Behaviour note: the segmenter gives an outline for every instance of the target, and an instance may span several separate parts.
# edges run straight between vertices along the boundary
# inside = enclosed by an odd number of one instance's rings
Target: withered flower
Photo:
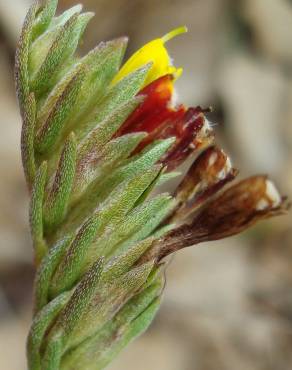
[[[184,104],[175,104],[174,82],[178,76],[170,73],[160,75],[159,73],[136,95],[143,100],[116,132],[115,137],[138,132],[148,133],[136,148],[133,154],[137,154],[150,144],[160,139],[175,138],[173,144],[159,161],[169,171],[175,169],[190,156],[196,158],[174,193],[175,207],[168,217],[157,227],[157,232],[165,226],[173,223],[173,228],[153,243],[152,247],[141,257],[137,264],[153,260],[158,263],[166,256],[180,249],[203,242],[220,239],[239,233],[260,220],[285,213],[289,205],[285,197],[280,196],[274,184],[265,176],[255,176],[244,180],[224,190],[225,186],[237,176],[238,170],[232,167],[231,160],[214,142],[214,133],[205,114],[210,111],[199,106],[187,108]],[[151,60],[148,50],[142,48],[132,59],[143,53],[143,62]],[[124,66],[131,65],[131,59]]]
[[[191,178],[189,173],[179,186],[177,191],[179,207],[173,213],[172,218],[177,221],[183,220],[193,211],[189,221],[173,229],[160,238],[147,253],[143,256],[139,262],[143,262],[154,259],[159,262],[165,257],[174,252],[187,247],[203,242],[221,239],[230,236],[240,233],[260,220],[266,219],[274,216],[284,214],[287,210],[289,206],[286,197],[281,197],[274,184],[265,176],[256,176],[245,179],[221,192],[217,195],[213,196],[218,190],[234,177],[235,171],[225,166],[229,161],[227,157],[224,168],[218,165],[218,171],[213,172],[214,167],[205,162],[206,167],[203,175],[204,179],[200,183],[196,178],[195,182],[199,184],[198,189],[192,197],[191,203],[189,205],[188,191],[192,182],[195,178]],[[213,150],[217,150],[212,148],[203,153],[194,164],[191,169],[191,173],[198,165],[203,163],[203,159],[212,157],[207,154]],[[208,174],[208,164],[212,169]],[[182,210],[188,210],[185,215]],[[213,181],[217,178],[217,182]]]

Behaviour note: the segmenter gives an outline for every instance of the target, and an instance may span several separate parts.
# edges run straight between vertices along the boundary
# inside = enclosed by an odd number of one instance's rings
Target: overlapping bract
[[[16,57],[16,76],[17,90],[23,122],[22,139],[22,157],[27,183],[31,194],[30,221],[37,271],[35,285],[35,314],[29,335],[27,349],[29,370],[95,370],[103,369],[127,343],[146,329],[157,311],[163,286],[163,259],[172,252],[202,241],[218,239],[239,232],[259,219],[282,213],[285,209],[285,205],[270,181],[261,176],[248,179],[220,193],[220,189],[237,175],[227,156],[213,144],[213,134],[202,109],[172,105],[173,75],[167,74],[154,80],[149,77],[151,62],[127,73],[124,77],[112,83],[120,68],[127,42],[125,37],[101,44],[82,58],[75,54],[78,44],[92,13],[81,13],[82,7],[78,5],[55,18],[57,0],[48,0],[42,5],[34,4],[26,17]],[[192,154],[198,154],[199,149],[202,153],[195,161],[172,198],[169,194],[152,195],[152,190],[173,175],[171,171]],[[147,79],[152,82],[144,88]]]

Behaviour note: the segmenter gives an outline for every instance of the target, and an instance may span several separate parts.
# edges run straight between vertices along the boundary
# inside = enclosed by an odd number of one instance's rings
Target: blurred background
[[[286,0],[95,0],[83,0],[85,8],[96,12],[96,16],[91,22],[81,49],[86,52],[100,41],[123,35],[130,35],[129,54],[146,42],[182,24],[188,25],[189,33],[171,41],[168,46],[177,66],[184,66],[184,74],[177,83],[180,100],[190,105],[214,106],[214,112],[210,117],[220,142],[233,159],[234,165],[241,169],[241,177],[257,173],[269,173],[282,192],[292,198],[292,1]],[[109,369],[114,370],[291,370],[292,355],[292,212],[287,216],[267,221],[238,237],[206,244],[180,252],[169,267],[167,284],[162,309],[148,332],[129,347]],[[7,370],[25,370],[25,338],[30,324],[33,274],[31,244],[28,227],[28,199],[21,166],[19,143],[21,124],[14,93],[13,70],[15,46],[22,22],[29,5],[29,0],[0,0],[0,178],[0,368]],[[76,0],[60,0],[60,9],[76,4]]]

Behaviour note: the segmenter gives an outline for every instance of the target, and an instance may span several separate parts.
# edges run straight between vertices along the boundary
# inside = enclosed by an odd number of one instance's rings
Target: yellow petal
[[[179,77],[182,73],[182,68],[177,68],[172,65],[170,57],[166,48],[164,44],[171,39],[176,36],[183,33],[187,32],[187,27],[180,27],[173,30],[161,38],[156,39],[150,42],[145,45],[135,53],[130,58],[123,66],[113,80],[112,83],[113,85],[135,70],[152,61],[152,66],[149,71],[143,87],[149,84],[153,81],[164,75],[169,74],[174,75],[175,79]]]

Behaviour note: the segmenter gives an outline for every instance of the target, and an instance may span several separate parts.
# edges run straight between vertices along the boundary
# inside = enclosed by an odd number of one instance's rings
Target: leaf
[[[114,341],[111,346],[107,346],[107,350],[103,352],[97,362],[91,362],[87,370],[99,370],[103,369],[124,349],[128,344],[147,330],[154,318],[160,306],[161,302],[159,298],[157,298],[149,306],[146,310],[133,321],[121,336],[117,338],[117,341]]]
[[[129,225],[133,222],[135,222],[132,227],[131,233],[128,233],[128,237],[121,243],[116,246],[116,248],[108,252],[108,256],[110,256],[114,253],[120,253],[126,249],[129,244],[136,242],[153,234],[153,232],[167,215],[168,215],[175,205],[174,201],[169,195],[165,194],[161,194],[156,198],[154,202],[149,202],[150,207],[148,209],[147,204],[140,207],[146,206],[146,211],[144,214],[142,219],[137,218],[134,213],[133,218],[136,218],[136,222],[134,221],[128,221]],[[153,206],[154,211],[149,211]],[[124,230],[127,228],[123,226]]]
[[[100,213],[101,217],[101,222],[103,226],[107,225],[109,223],[113,224],[120,221],[135,205],[138,200],[145,191],[152,183],[160,172],[162,166],[157,165],[142,173],[130,180],[125,182],[111,193],[109,197],[100,205],[98,209]]]
[[[16,52],[15,63],[15,77],[17,94],[20,106],[21,114],[23,118],[25,113],[27,107],[27,102],[29,95],[29,80],[28,69],[29,51],[31,40],[31,35],[32,31],[33,23],[37,9],[37,4],[35,3],[30,8],[25,19],[21,34]]]
[[[48,229],[51,230],[60,224],[63,220],[66,214],[68,203],[71,193],[71,191],[75,174],[77,149],[75,136],[72,132],[64,146],[64,147],[52,186],[46,199],[44,209],[44,217],[45,223]]]
[[[164,263],[160,263],[157,265],[155,265],[148,277],[146,281],[143,286],[144,290],[145,289],[149,287],[158,282],[160,282],[161,286],[161,294],[164,289],[165,285],[165,271],[167,264],[165,261]],[[137,260],[136,265],[139,265],[139,261],[138,262]]]
[[[96,295],[93,296],[86,310],[75,325],[68,327],[66,320],[62,320],[63,326],[66,333],[65,344],[66,350],[76,346],[86,339],[97,333],[105,323],[112,319],[115,314],[137,291],[147,279],[153,267],[153,263],[150,262],[133,269],[119,278],[114,280],[111,284],[100,286]],[[66,315],[67,320],[70,320],[70,315]]]
[[[86,221],[78,232],[76,236],[70,245],[66,254],[63,258],[57,269],[51,282],[50,289],[50,296],[54,297],[66,290],[71,289],[71,288],[80,276],[80,272],[87,250],[90,246],[93,241],[100,226],[99,214],[95,214]]]
[[[78,160],[80,164],[83,160],[83,159],[88,157],[94,151],[98,151],[102,149],[106,143],[108,143],[118,129],[127,118],[134,110],[141,101],[140,97],[135,97],[120,105],[112,112],[94,129],[81,141],[78,147]]]
[[[47,305],[34,317],[32,325],[28,336],[27,345],[27,351],[28,365],[29,369],[36,370],[41,370],[41,345],[44,339],[47,330],[70,299],[71,292],[66,292],[53,300]]]
[[[130,269],[134,264],[144,253],[146,251],[150,248],[155,239],[151,238],[148,238],[130,247],[124,252],[118,255],[113,256],[108,262],[105,266],[101,276],[101,280],[106,282],[119,277],[125,273],[130,270]]]
[[[159,160],[171,147],[175,141],[175,137],[171,137],[163,140],[156,140],[147,146],[140,152],[131,158],[131,161],[129,161],[129,167],[131,164],[131,162],[136,162],[136,161],[141,165],[143,166],[148,165],[150,166],[159,161]]]
[[[43,236],[43,206],[45,187],[47,172],[47,163],[43,162],[37,172],[31,196],[30,211],[30,225],[33,242],[34,247],[35,251],[35,256],[37,265],[38,265],[46,253],[47,249],[46,243]]]
[[[103,260],[99,259],[82,279],[76,288],[72,296],[55,323],[50,332],[48,341],[54,342],[57,336],[59,343],[62,343],[62,347],[64,345],[66,338],[72,331],[75,326],[80,320],[87,308],[93,296],[96,292],[97,286],[99,282],[101,273],[103,266]]]
[[[55,14],[58,3],[58,0],[47,0],[46,2],[41,9],[39,9],[38,13],[33,25],[32,34],[32,40],[36,39],[36,38],[46,30],[50,24]]]
[[[23,166],[28,187],[31,189],[35,176],[36,171],[36,167],[34,151],[34,138],[36,115],[36,105],[34,95],[32,92],[28,97],[26,103],[26,108],[23,114],[23,121],[21,137],[21,144],[22,162]]]
[[[35,283],[35,312],[39,312],[48,302],[49,298],[49,286],[54,273],[61,260],[65,253],[73,238],[69,236],[57,242],[55,246],[51,248],[47,254],[43,259],[41,264],[37,272]]]
[[[75,71],[75,73],[70,79],[64,90],[55,103],[50,112],[47,119],[44,123],[39,129],[37,133],[35,145],[37,150],[41,153],[43,153],[53,149],[56,145],[60,139],[60,134],[66,121],[71,109],[77,100],[80,87],[84,78],[84,69],[80,68]]]
[[[73,55],[78,45],[78,42],[87,24],[94,14],[90,13],[85,13],[80,15],[75,14],[61,27],[46,56],[43,62],[37,71],[33,75],[31,81],[31,88],[38,96],[48,90],[51,85],[50,80],[54,81],[53,77],[58,69],[67,59]]]
[[[124,103],[135,96],[141,88],[147,76],[147,74],[152,64],[150,63],[136,70],[127,76],[118,83],[110,88],[103,98],[99,100],[96,106],[95,111],[89,119],[86,125],[82,125],[80,129],[76,131],[77,138],[80,140],[84,138],[97,124],[101,122],[115,109],[121,104]]]
[[[137,201],[135,205],[136,206],[143,204],[144,201],[149,197],[152,192],[156,187],[165,169],[166,168],[161,167],[160,171],[157,175],[156,177],[152,182],[150,186],[148,187]]]
[[[134,297],[119,311],[112,320],[107,323],[96,335],[86,340],[74,350],[65,355],[61,365],[63,370],[72,370],[76,368],[88,369],[92,367],[95,369],[101,369],[101,367],[96,365],[97,363],[110,361],[109,359],[113,357],[113,352],[116,352],[118,347],[121,348],[121,342],[124,342],[128,332],[132,325],[137,326],[137,322],[136,320],[144,314],[143,322],[145,323],[144,330],[148,326],[145,321],[145,311],[154,304],[158,303],[157,298],[161,291],[161,282],[158,281]],[[150,316],[147,315],[149,319],[147,323],[150,323]]]
[[[174,139],[167,139],[169,140],[160,141],[146,148],[141,154],[131,157],[131,159],[122,166],[115,171],[110,175],[101,183],[96,184],[93,189],[90,189],[90,193],[96,198],[95,202],[99,201],[99,202],[104,200],[114,188],[124,181],[138,175],[143,172],[148,170],[153,167],[153,166],[172,144]],[[92,198],[90,198],[90,202],[94,202]]]
[[[66,255],[60,264],[53,279],[51,287],[51,295],[55,296],[66,289],[70,289],[84,271],[88,264],[88,260],[90,256],[92,245],[98,233],[101,235],[106,225],[110,224],[114,224],[120,221],[132,208],[139,197],[151,183],[159,171],[160,166],[148,171],[136,178],[126,183],[120,188],[115,191],[99,208],[97,212],[86,221],[78,233],[75,239],[72,243]],[[102,254],[95,254],[94,262]]]
[[[80,63],[86,65],[87,74],[79,95],[79,103],[72,112],[71,117],[73,127],[77,124],[81,125],[88,120],[88,117],[95,107],[97,103],[104,95],[110,82],[118,71],[126,49],[128,38],[122,37],[105,43],[101,42],[95,49],[88,53],[85,57],[81,59]]]
[[[75,208],[73,207],[63,229],[60,229],[59,237],[79,227],[85,219],[97,209],[97,203],[99,203],[98,210],[103,213],[101,214],[103,226],[109,221],[117,222],[132,208],[140,197],[157,176],[161,169],[161,165],[158,165],[154,167],[153,166],[143,172],[143,167],[139,173],[137,166],[137,173],[135,177],[130,178],[122,183],[117,185],[115,189],[109,189],[112,191],[106,199],[97,199],[97,194],[93,194],[94,198],[85,199],[81,197]],[[89,192],[93,192],[94,191],[90,185],[85,195]],[[96,190],[103,189],[102,183]]]
[[[85,156],[78,159],[76,179],[74,186],[74,198],[77,198],[85,190],[89,183],[103,176],[110,172],[120,164],[127,158],[145,137],[146,133],[138,133],[128,134],[112,140],[102,148],[95,148]]]
[[[122,166],[106,176],[104,180],[93,182],[88,188],[86,192],[79,202],[77,207],[72,209],[66,224],[64,230],[60,230],[60,233],[64,232],[70,232],[71,228],[76,228],[80,223],[86,214],[90,214],[96,207],[97,204],[103,202],[115,188],[122,184],[125,180],[129,180],[154,167],[153,166],[165,152],[173,144],[173,139],[171,138],[163,141],[158,141],[148,147],[140,154],[134,157]]]
[[[52,90],[49,95],[45,100],[40,106],[38,110],[37,119],[37,126],[38,128],[43,125],[43,123],[47,121],[50,115],[55,110],[62,99],[65,94],[66,96],[66,90],[71,82],[72,80],[76,79],[76,75],[78,75],[82,70],[85,75],[86,66],[84,66],[80,63],[77,63],[68,71],[56,85]],[[70,108],[73,109],[73,106]]]
[[[28,62],[30,77],[31,75],[31,82],[33,77],[38,72],[42,65],[45,61],[51,49],[53,44],[56,40],[61,34],[66,24],[74,15],[78,16],[82,10],[82,6],[78,6],[74,7],[56,19],[54,18],[51,26],[39,37],[35,40],[33,42],[30,48],[29,59],[29,64]]]
[[[57,333],[52,337],[50,337],[50,340],[46,343],[45,350],[42,360],[41,367],[42,370],[54,370],[59,369],[60,363],[61,362],[62,350],[63,345],[62,344],[62,339],[61,334]]]
[[[152,219],[156,219],[158,213],[160,213],[162,209],[168,208],[172,198],[166,194],[162,194],[135,208],[121,221],[118,223],[109,223],[105,232],[101,237],[97,239],[87,255],[87,263],[92,263],[97,256],[104,255],[110,258],[114,254],[123,252],[125,246],[137,241],[136,234],[139,230],[144,228]]]
[[[51,29],[55,28],[61,25],[61,26],[66,24],[66,23],[72,16],[76,14],[79,15],[81,12],[83,8],[83,6],[82,4],[78,4],[66,10],[61,14],[58,16],[53,18],[51,23],[50,28]]]

